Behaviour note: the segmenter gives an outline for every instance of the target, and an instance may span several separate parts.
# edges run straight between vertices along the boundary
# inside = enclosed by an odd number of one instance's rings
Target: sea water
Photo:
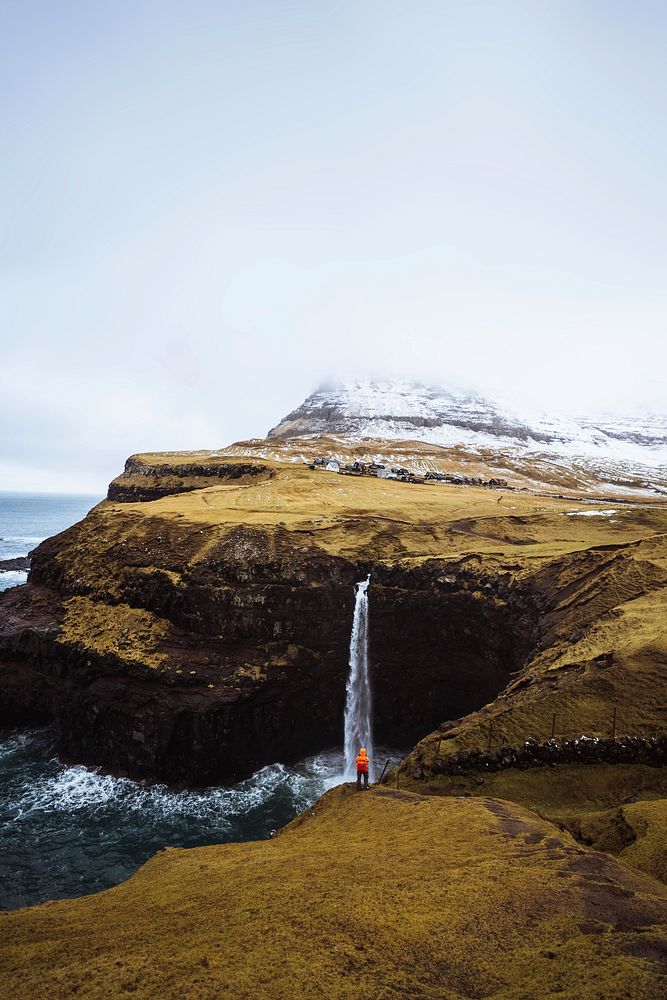
[[[231,786],[180,791],[111,776],[83,766],[68,766],[57,760],[53,732],[48,728],[6,732],[0,736],[0,908],[7,909],[52,899],[73,897],[105,889],[129,877],[139,866],[164,847],[187,847],[266,838],[313,803],[326,791],[344,780],[343,748],[329,749],[290,766],[280,763],[269,764],[244,781]],[[378,747],[378,767],[399,760],[399,753]]]
[[[83,518],[90,509],[101,500],[100,496],[0,492],[0,562],[26,555],[46,538],[56,534]],[[0,591],[26,582],[28,572],[12,570],[4,572],[0,566]]]
[[[8,909],[52,899],[73,897],[107,888],[129,877],[139,866],[164,847],[184,847],[265,838],[311,804],[329,788],[345,780],[343,747],[329,749],[291,765],[275,762],[234,786],[181,791],[111,776],[83,766],[67,766],[57,759],[53,729],[47,728],[0,731],[0,908]],[[0,493],[0,560],[25,555],[43,539],[80,520],[99,499],[95,497]],[[374,750],[377,768],[400,759],[400,753],[381,747]],[[26,581],[25,572],[0,573],[0,590]]]

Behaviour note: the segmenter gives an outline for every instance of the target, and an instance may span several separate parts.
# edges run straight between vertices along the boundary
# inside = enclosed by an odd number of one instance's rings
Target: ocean
[[[98,496],[0,492],[0,562],[26,555],[46,538],[56,534],[83,518],[92,507],[102,499]],[[26,582],[27,571],[2,571],[0,566],[0,591]]]
[[[91,768],[65,765],[58,760],[53,730],[49,728],[0,730],[0,909],[9,909],[53,899],[69,898],[106,889],[128,878],[137,868],[163,847],[188,847],[265,838],[319,798],[327,789],[343,781],[344,761],[342,747],[328,748],[291,766],[276,761],[235,786],[181,791],[110,776]],[[0,493],[0,560],[25,555],[41,541],[81,519],[100,498],[95,497]],[[400,758],[400,752],[376,746],[375,761],[377,769]],[[0,590],[26,582],[26,572],[0,573]]]

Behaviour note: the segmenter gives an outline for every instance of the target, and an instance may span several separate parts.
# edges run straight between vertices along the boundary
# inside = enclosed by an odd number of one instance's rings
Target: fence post
[[[556,716],[556,713],[554,712],[552,716],[552,723],[551,738],[553,739],[555,736]]]
[[[612,739],[616,739],[616,729],[617,709],[615,705],[613,709],[612,730]]]
[[[381,785],[382,783],[383,778],[389,762],[390,761],[386,760],[379,780],[376,784]]]
[[[436,755],[436,760],[440,755],[441,746],[442,740],[442,733],[439,738],[437,750]]]
[[[492,719],[489,726],[488,747],[488,751],[492,750],[491,749],[493,732],[493,721]]]

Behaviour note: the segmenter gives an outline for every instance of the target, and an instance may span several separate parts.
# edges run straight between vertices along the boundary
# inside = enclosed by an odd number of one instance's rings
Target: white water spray
[[[360,747],[365,747],[370,759],[369,780],[374,780],[374,770],[371,719],[371,695],[368,668],[368,589],[370,582],[370,573],[367,579],[356,584],[355,605],[350,645],[349,672],[346,688],[346,700],[344,724],[345,776],[349,780],[355,777],[355,759]]]

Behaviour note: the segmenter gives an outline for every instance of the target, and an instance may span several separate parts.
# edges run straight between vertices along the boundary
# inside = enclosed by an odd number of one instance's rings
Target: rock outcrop
[[[28,555],[2,560],[0,560],[0,572],[29,570],[30,564],[30,556]]]
[[[254,462],[235,462],[217,459],[213,453],[192,454],[187,461],[172,461],[169,453],[158,456],[131,456],[126,462],[123,474],[110,484],[107,499],[116,502],[147,502],[166,496],[208,487],[216,482],[235,481],[246,483],[257,479],[270,477],[272,471],[265,465]]]

